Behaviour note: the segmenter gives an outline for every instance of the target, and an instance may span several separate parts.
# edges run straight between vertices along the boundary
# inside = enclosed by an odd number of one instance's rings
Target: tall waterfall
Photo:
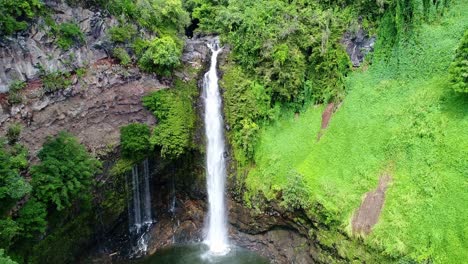
[[[131,180],[131,199],[129,199],[129,205],[128,209],[129,217],[129,227],[130,233],[136,240],[136,247],[134,251],[136,254],[145,253],[147,249],[148,236],[147,232],[152,224],[153,224],[151,207],[150,184],[150,177],[148,159],[146,159],[140,164],[135,165],[132,167]]]
[[[208,45],[212,52],[210,70],[205,74],[203,83],[204,93],[203,95],[205,108],[205,114],[204,118],[206,139],[207,139],[206,161],[207,179],[207,186],[209,205],[207,232],[205,242],[209,247],[210,252],[214,254],[223,254],[229,252],[226,223],[226,213],[224,193],[226,172],[224,155],[225,149],[223,133],[223,120],[221,110],[222,103],[218,85],[217,66],[217,55],[221,50],[216,43]]]

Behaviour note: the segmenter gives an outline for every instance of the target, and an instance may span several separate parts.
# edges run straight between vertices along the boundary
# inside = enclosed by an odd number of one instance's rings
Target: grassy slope
[[[286,187],[288,183],[288,173],[292,170],[299,172],[307,186],[308,194],[303,200],[322,203],[332,216],[342,223],[341,228],[351,234],[350,222],[352,215],[366,192],[376,187],[379,176],[384,172],[389,172],[393,179],[380,220],[371,235],[365,238],[365,242],[374,247],[381,248],[390,256],[407,255],[420,262],[431,257],[436,263],[462,263],[468,259],[468,192],[468,99],[452,92],[448,87],[447,69],[460,39],[468,24],[468,1],[458,1],[439,22],[421,26],[410,44],[394,50],[392,58],[387,63],[375,62],[366,72],[356,71],[346,80],[349,93],[341,107],[333,117],[325,134],[317,144],[316,139],[323,107],[310,107],[296,119],[287,115],[274,124],[264,129],[255,156],[256,166],[247,176],[247,185],[251,195],[260,189],[271,199],[275,191]]]

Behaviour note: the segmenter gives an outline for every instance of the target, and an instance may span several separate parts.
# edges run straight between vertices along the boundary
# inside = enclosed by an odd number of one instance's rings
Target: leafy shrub
[[[150,139],[151,133],[150,129],[147,124],[134,123],[120,128],[121,135],[120,139],[122,156],[125,158],[132,160],[138,160],[146,156],[151,149]]]
[[[22,102],[22,97],[20,93],[20,91],[26,87],[26,83],[22,81],[17,80],[17,81],[12,82],[9,87],[9,89],[8,102],[13,105],[14,104],[18,104]]]
[[[180,157],[185,151],[193,147],[192,139],[196,116],[193,108],[193,104],[197,90],[194,82],[186,83],[176,79],[175,87],[171,89],[161,90],[153,93],[143,98],[143,105],[153,112],[154,116],[158,119],[158,123],[154,129],[151,139],[151,143],[161,147],[161,157],[173,159]]]
[[[83,44],[85,40],[84,35],[79,26],[75,23],[74,23],[64,22],[66,23],[61,23],[58,27],[56,31],[56,34],[58,34],[57,43],[58,46],[63,49],[66,50],[70,49],[73,46],[77,44],[79,45]]]
[[[454,59],[449,68],[450,79],[452,87],[452,89],[458,92],[464,93],[468,93],[468,30],[466,30],[460,42],[459,46],[456,51]]]
[[[32,175],[32,183],[34,190],[34,196],[40,201],[46,204],[53,204],[59,211],[70,206],[75,200],[83,198],[88,198],[93,181],[93,175],[99,171],[101,166],[100,162],[87,153],[86,149],[80,144],[76,138],[69,134],[61,131],[55,138],[49,137],[38,154],[38,158],[42,161],[40,163],[32,167],[30,171]]]
[[[309,205],[307,201],[308,196],[308,190],[306,185],[303,179],[305,177],[296,171],[292,170],[286,175],[287,181],[286,185],[282,191],[283,206],[287,208],[296,209],[306,209]]]
[[[0,263],[5,264],[17,264],[17,262],[13,261],[10,257],[6,256],[4,250],[2,249],[0,249]]]
[[[39,0],[2,0],[0,3],[0,37],[6,35],[10,35],[18,31],[21,31],[26,29],[30,21],[38,15],[40,14],[44,7],[43,1]]]
[[[43,70],[40,71],[40,76],[43,84],[43,88],[46,93],[49,93],[68,88],[72,83],[71,79],[70,78],[71,74],[68,72],[63,72],[59,71],[51,72],[48,73]]]
[[[22,128],[20,124],[16,123],[15,123],[11,125],[10,126],[7,131],[7,134],[6,134],[9,144],[14,144],[18,141],[21,131]]]
[[[111,40],[115,43],[126,43],[130,41],[135,36],[137,32],[134,26],[130,24],[124,24],[126,25],[119,26],[115,26],[111,28],[110,28],[108,32]]]
[[[151,41],[147,43],[146,49],[139,61],[139,66],[144,70],[148,72],[156,72],[165,75],[169,75],[172,69],[180,64],[180,58],[182,54],[182,49],[175,41],[172,37],[165,36],[160,38],[156,38]]]
[[[124,48],[118,47],[113,49],[113,56],[119,60],[120,64],[124,66],[128,66],[131,62],[131,59],[128,53]]]

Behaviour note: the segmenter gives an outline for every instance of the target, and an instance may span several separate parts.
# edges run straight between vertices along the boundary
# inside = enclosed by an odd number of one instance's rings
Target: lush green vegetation
[[[38,165],[34,165],[31,169],[32,179],[32,183],[35,197],[46,204],[55,206],[57,210],[61,210],[72,205],[73,202],[79,199],[89,199],[90,189],[93,183],[93,175],[99,171],[100,163],[89,155],[84,147],[80,145],[77,139],[66,133],[62,132],[55,138],[49,138],[42,149],[38,154],[38,158],[42,161]]]
[[[143,98],[143,105],[153,112],[154,116],[158,119],[158,123],[154,129],[150,140],[152,144],[161,148],[161,153],[162,157],[172,159],[178,158],[185,152],[193,147],[193,137],[196,115],[193,105],[197,94],[197,89],[195,81],[186,83],[180,80],[176,80],[174,88],[166,90],[161,90],[153,93]]]
[[[22,103],[23,99],[20,91],[26,87],[26,83],[22,81],[17,81],[19,80],[12,82],[9,87],[8,101],[10,105]]]
[[[182,2],[179,0],[172,0],[168,1],[156,0],[130,1],[132,0],[114,0],[107,3],[101,3],[100,5],[105,8],[112,14],[119,17],[119,25],[111,28],[108,32],[109,37],[116,47],[113,54],[123,65],[127,65],[133,61],[137,61],[140,68],[148,72],[154,72],[164,75],[170,75],[173,69],[180,64],[180,58],[183,44],[180,38],[185,26],[189,24],[189,15],[182,7]]]
[[[468,93],[468,29],[467,29],[462,39],[456,52],[455,58],[450,66],[449,70],[450,76],[450,80],[452,84],[453,89],[458,92]]]
[[[452,92],[453,78],[448,75],[448,69],[454,57],[459,60],[463,44],[459,44],[466,30],[468,6],[466,2],[458,1],[441,16],[425,18],[414,13],[405,17],[414,21],[398,21],[384,16],[379,29],[379,41],[373,59],[373,64],[366,70],[357,70],[343,81],[348,93],[319,142],[317,140],[323,106],[308,106],[296,118],[292,110],[283,111],[278,121],[262,128],[254,153],[255,166],[247,176],[245,198],[254,205],[259,192],[269,199],[276,199],[281,193],[285,205],[304,208],[312,219],[319,219],[329,227],[330,231],[319,231],[317,238],[320,242],[336,248],[341,257],[373,262],[374,255],[359,254],[354,243],[346,244],[340,233],[353,237],[350,224],[352,215],[359,205],[364,194],[376,187],[380,176],[388,172],[392,177],[381,218],[371,234],[361,238],[367,247],[383,253],[389,259],[377,261],[380,263],[397,259],[422,263],[462,263],[467,257],[467,231],[463,224],[468,218],[464,205],[468,202],[465,190],[468,148],[468,142],[464,132],[468,129],[466,117],[468,106],[464,94]],[[405,28],[397,35],[394,30],[399,23]],[[415,10],[420,10],[419,2],[410,2]],[[392,34],[398,38],[389,45]],[[432,7],[433,14],[440,14],[436,7]],[[456,80],[465,77],[459,71]]]
[[[91,188],[94,184],[93,175],[99,171],[100,163],[88,154],[85,148],[78,143],[77,139],[66,133],[62,132],[56,137],[48,139],[38,155],[40,162],[28,169],[28,151],[17,142],[21,129],[18,124],[9,128],[8,140],[0,139],[0,245],[2,255],[5,248],[18,262],[39,263],[61,263],[68,262],[79,249],[78,245],[84,240],[89,241],[91,231],[83,232],[87,228],[91,230],[90,214]],[[69,225],[79,225],[76,236],[65,243],[64,238],[70,237],[74,232],[67,233],[62,230]],[[32,175],[31,184],[23,177],[26,173]],[[62,261],[49,262],[51,254]],[[56,251],[61,247],[67,247],[63,252]],[[51,247],[53,243],[58,244]],[[79,216],[76,220],[74,216]]]
[[[151,130],[146,124],[135,123],[122,127],[120,131],[121,135],[121,140],[120,138],[121,146],[121,152],[123,157],[127,159],[134,160],[139,160],[149,154],[149,152],[152,148],[150,141]]]
[[[182,46],[178,45],[173,38],[168,36],[165,36],[160,38],[156,38],[151,41],[145,43],[145,50],[138,62],[138,65],[144,70],[150,72],[155,72],[164,75],[171,75],[172,69],[180,64],[180,59],[182,52]]]
[[[54,32],[57,39],[56,41],[58,46],[63,49],[66,50],[70,49],[72,46],[84,44],[85,39],[84,38],[84,34],[76,23],[64,22],[66,23],[62,23],[55,27],[52,27],[52,31]]]
[[[28,26],[28,23],[39,15],[40,15],[44,8],[44,3],[40,0],[0,0],[0,37],[10,35],[16,32],[25,30]]]

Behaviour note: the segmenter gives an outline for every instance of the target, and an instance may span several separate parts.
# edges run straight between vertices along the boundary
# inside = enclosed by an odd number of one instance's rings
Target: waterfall
[[[133,165],[131,173],[131,189],[132,191],[128,209],[129,217],[129,231],[132,237],[134,237],[136,241],[136,247],[133,253],[138,254],[145,253],[147,250],[148,232],[153,222],[152,217],[150,187],[150,182],[149,163],[147,158],[141,164]]]
[[[207,142],[206,159],[207,181],[207,186],[209,205],[207,231],[207,235],[204,242],[208,245],[211,253],[221,255],[227,253],[229,249],[227,234],[225,201],[224,194],[226,172],[224,155],[225,149],[223,132],[222,103],[218,85],[217,66],[217,55],[221,50],[216,43],[208,45],[212,52],[210,70],[205,74],[203,86],[204,92],[203,96],[205,109],[204,123]]]

